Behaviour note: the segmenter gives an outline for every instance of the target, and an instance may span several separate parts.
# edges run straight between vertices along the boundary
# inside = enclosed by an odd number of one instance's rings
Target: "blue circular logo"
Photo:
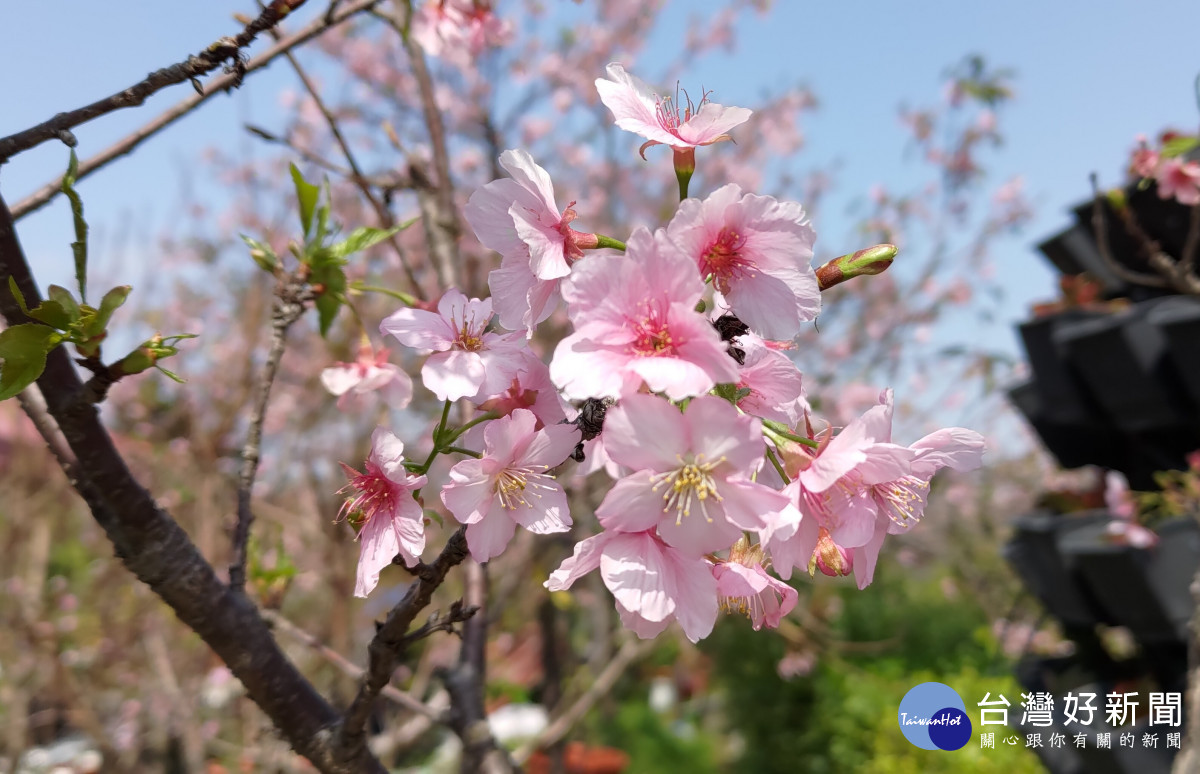
[[[899,706],[898,719],[901,730],[908,741],[919,748],[930,750],[957,750],[965,746],[972,733],[972,726],[962,699],[952,688],[940,682],[926,682],[913,687],[904,697]]]

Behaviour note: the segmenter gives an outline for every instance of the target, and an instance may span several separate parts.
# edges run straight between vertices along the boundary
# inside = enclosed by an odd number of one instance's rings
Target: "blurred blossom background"
[[[938,426],[968,426],[989,438],[984,470],[936,478],[922,527],[887,543],[874,584],[860,592],[849,578],[793,576],[801,601],[776,631],[754,632],[741,616],[723,616],[711,637],[693,646],[675,628],[651,642],[626,641],[596,576],[553,598],[540,584],[570,551],[571,541],[520,535],[489,568],[492,620],[486,702],[493,734],[511,750],[543,737],[549,717],[616,663],[608,689],[551,748],[566,771],[1041,771],[1036,757],[1019,747],[940,755],[909,745],[895,723],[896,703],[913,684],[932,679],[952,685],[970,706],[987,692],[1020,696],[1012,665],[1020,656],[1071,650],[1000,556],[1012,520],[1034,508],[1042,491],[1095,491],[1097,471],[1061,472],[1003,395],[1028,370],[1013,330],[1035,303],[1058,296],[1057,276],[1032,245],[1068,224],[1068,209],[1091,196],[1091,172],[1107,187],[1123,184],[1137,135],[1197,127],[1196,57],[1170,36],[1200,27],[1200,7],[1182,0],[1094,6],[1059,4],[713,2],[498,0],[494,46],[429,56],[436,101],[446,126],[456,206],[495,175],[500,150],[525,147],[551,175],[561,206],[572,200],[585,229],[622,237],[638,225],[663,226],[677,193],[666,147],[636,153],[641,140],[614,127],[592,84],[613,60],[660,88],[756,111],[730,142],[699,149],[693,197],[729,183],[803,204],[817,233],[815,264],[881,241],[901,248],[891,270],[826,292],[824,313],[791,350],[814,408],[839,428],[895,388],[897,442],[908,444]],[[116,384],[102,412],[136,474],[212,562],[225,566],[245,417],[270,328],[270,279],[253,266],[239,233],[284,249],[296,230],[288,163],[329,182],[339,223],[378,225],[377,215],[350,179],[324,110],[334,116],[368,178],[379,181],[398,223],[421,213],[410,178],[432,158],[410,59],[386,21],[364,13],[294,52],[323,107],[282,58],[78,185],[90,226],[93,285],[133,284],[111,351],[121,351],[158,331],[198,333],[169,364],[184,386],[152,373]],[[247,697],[226,666],[123,566],[14,400],[0,403],[0,771],[135,771],[310,771]],[[378,403],[343,413],[319,382],[321,369],[356,359],[360,332],[345,314],[324,341],[309,318],[293,329],[266,421],[249,587],[276,619],[276,636],[305,674],[336,703],[351,699],[355,683],[325,649],[361,665],[374,624],[402,595],[409,577],[391,567],[369,601],[352,597],[358,548],[351,530],[335,522],[345,478],[337,462],[361,462],[376,423],[389,424],[419,459],[439,404],[423,387],[403,412]],[[232,15],[258,13],[247,1],[3,3],[0,136],[119,89],[241,27]],[[392,704],[373,718],[380,755],[397,771],[456,770],[453,735]],[[17,232],[42,285],[72,283],[70,211],[62,196],[20,218]],[[186,83],[76,130],[80,158],[97,153],[191,93]],[[0,184],[10,207],[63,173],[67,149],[51,141],[4,164]],[[428,702],[444,701],[433,672],[456,657],[454,639],[434,636],[414,648],[394,684]],[[351,277],[407,289],[398,253],[381,244],[355,260]],[[467,293],[482,294],[495,259],[466,228],[461,239]],[[398,235],[427,291],[436,286],[420,227]],[[609,481],[601,471],[569,481],[581,514],[598,502]],[[359,304],[370,337],[396,303],[373,295]],[[310,2],[281,25],[286,34],[321,16],[326,5]],[[416,376],[421,358],[394,346],[390,360]],[[549,772],[552,758],[537,752],[528,770]],[[434,603],[445,606],[462,590],[451,582]],[[446,479],[449,462],[430,470],[430,487]],[[535,338],[534,348],[548,356],[553,339]],[[430,525],[433,546],[451,530]]]

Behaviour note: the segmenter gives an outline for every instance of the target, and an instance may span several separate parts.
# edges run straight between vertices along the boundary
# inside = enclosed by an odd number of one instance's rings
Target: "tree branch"
[[[365,748],[365,728],[374,700],[388,682],[411,642],[409,629],[419,612],[429,605],[434,591],[442,584],[450,568],[461,563],[469,554],[463,527],[453,533],[433,564],[419,564],[414,570],[417,577],[401,600],[390,612],[386,620],[379,625],[375,636],[368,647],[368,667],[359,682],[358,692],[343,716],[335,745],[345,757],[352,757]]]
[[[240,591],[244,589],[248,539],[253,518],[252,503],[252,491],[261,455],[262,431],[271,390],[286,346],[286,336],[289,329],[303,314],[313,294],[303,276],[297,272],[280,276],[276,284],[273,309],[273,330],[270,350],[259,379],[256,399],[243,450],[237,498],[237,518],[232,541],[232,556],[229,572],[229,584],[234,589]]]
[[[498,774],[512,772],[514,768],[506,753],[498,748],[491,734],[484,705],[484,688],[486,684],[486,652],[488,615],[480,613],[464,625],[459,661],[452,669],[442,670],[439,674],[450,696],[451,704],[449,723],[462,741],[463,746],[460,770],[466,774],[485,772]],[[470,560],[465,566],[467,602],[486,610],[488,585],[486,567]]]
[[[322,642],[315,636],[298,626],[276,611],[267,609],[262,611],[263,617],[273,626],[286,632],[306,645],[349,677],[358,680],[364,676],[364,670]],[[390,685],[385,685],[380,695],[406,709],[423,716],[437,723],[445,723],[444,712],[432,707],[415,697],[401,691]]]
[[[190,80],[198,92],[204,91],[198,79],[229,61],[228,73],[234,77],[226,83],[226,89],[239,87],[247,70],[240,51],[253,41],[259,33],[272,27],[293,11],[304,4],[307,0],[274,0],[235,37],[220,38],[198,54],[190,56],[185,60],[150,73],[145,79],[122,91],[77,109],[59,114],[41,124],[0,139],[0,165],[17,154],[57,137],[72,148],[77,142],[69,130],[103,115],[121,109],[139,106],[151,95],[164,88]]]
[[[365,748],[348,757],[340,757],[330,741],[339,716],[283,654],[252,602],[243,594],[222,584],[185,532],[135,479],[101,423],[95,405],[75,400],[83,386],[70,361],[64,346],[52,350],[37,385],[45,401],[46,411],[59,428],[77,464],[64,466],[75,488],[109,538],[122,562],[172,608],[180,620],[192,629],[220,656],[247,689],[248,696],[261,708],[292,746],[326,774],[384,771]],[[42,299],[15,233],[12,216],[0,196],[0,288],[13,279],[31,307]],[[11,294],[0,292],[0,313],[10,325],[28,322]],[[25,399],[26,409],[35,404]]]
[[[398,34],[409,57],[420,96],[423,116],[430,139],[436,181],[429,180],[429,175],[411,159],[409,172],[417,186],[416,190],[425,225],[427,239],[441,288],[460,287],[458,239],[461,232],[454,197],[445,129],[423,50],[408,32],[414,3],[403,0],[394,0],[392,14],[375,14],[389,23]]]
[[[1096,174],[1090,176],[1094,194],[1092,225],[1098,251],[1102,259],[1110,269],[1126,282],[1148,287],[1165,288],[1171,284],[1167,278],[1159,275],[1133,271],[1115,259],[1112,254],[1107,235],[1107,229],[1104,211],[1105,204],[1103,195],[1098,186]]]
[[[1200,250],[1200,203],[1192,207],[1190,213],[1189,228],[1179,262],[1179,272],[1185,276],[1191,274],[1196,265],[1197,255]]]
[[[145,141],[192,111],[215,94],[232,87],[239,78],[234,72],[213,77],[203,92],[182,100],[141,127],[99,153],[81,161],[76,180],[81,180],[116,159],[129,153]],[[383,0],[357,0],[341,8],[332,18],[332,24],[322,18],[318,18],[298,32],[285,38],[263,53],[246,63],[240,78],[264,67],[283,53],[303,44],[354,15],[373,7]],[[11,212],[13,219],[17,220],[45,205],[61,192],[61,174],[28,196],[16,203]]]
[[[386,230],[394,227],[396,222],[389,208],[372,192],[371,188],[342,132],[337,118],[325,103],[315,85],[290,51],[285,56],[326,122],[351,171],[350,179],[356,186],[375,212],[381,227]],[[427,298],[423,289],[419,283],[408,256],[396,235],[392,234],[388,240],[399,260],[415,296],[423,302]]]

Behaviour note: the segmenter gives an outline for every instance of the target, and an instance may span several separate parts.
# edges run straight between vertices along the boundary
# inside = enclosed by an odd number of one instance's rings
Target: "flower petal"
[[[502,553],[515,534],[516,523],[498,503],[494,502],[491,508],[484,518],[468,526],[466,530],[467,544],[473,559],[481,563],[486,562]]]
[[[652,622],[664,621],[675,611],[675,604],[668,587],[667,570],[661,548],[656,539],[648,533],[616,534],[604,548],[600,561],[600,571],[605,584],[621,606]]]
[[[668,471],[678,466],[678,455],[690,449],[689,423],[680,411],[660,398],[649,395],[635,394],[627,397],[606,413],[604,430],[605,448],[611,459],[634,470]]]
[[[639,471],[616,482],[596,509],[596,517],[605,528],[627,532],[638,532],[653,529],[664,516],[662,495],[654,491],[650,471]]]

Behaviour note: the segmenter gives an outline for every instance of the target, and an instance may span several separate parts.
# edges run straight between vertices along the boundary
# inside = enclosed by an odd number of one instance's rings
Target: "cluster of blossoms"
[[[602,465],[616,481],[594,513],[601,531],[583,540],[544,584],[553,591],[567,590],[581,576],[598,568],[625,625],[642,637],[655,636],[675,620],[693,642],[709,635],[721,609],[748,615],[756,629],[777,624],[797,603],[797,592],[786,583],[794,569],[857,577],[860,588],[869,584],[885,535],[908,531],[921,519],[931,478],[943,467],[966,471],[980,465],[984,440],[961,427],[936,432],[907,447],[891,442],[892,392],[839,433],[819,425],[804,395],[801,373],[785,352],[804,324],[817,318],[827,276],[868,260],[860,274],[881,271],[867,250],[813,271],[814,233],[801,206],[725,185],[701,200],[685,196],[697,148],[723,140],[752,113],[703,100],[681,111],[615,64],[596,86],[619,126],[672,149],[683,201],[664,228],[635,230],[626,242],[573,229],[575,202],[560,210],[549,174],[522,150],[505,150],[499,161],[511,177],[489,183],[471,195],[464,214],[483,245],[502,254],[502,266],[488,277],[493,299],[470,299],[451,288],[432,309],[402,308],[383,321],[380,331],[429,356],[421,370],[422,384],[447,404],[464,398],[482,412],[460,429],[446,428],[446,412],[434,434],[435,452],[460,456],[439,496],[444,508],[465,527],[469,552],[480,563],[501,554],[519,526],[538,534],[568,532],[572,526],[566,494],[553,472],[584,452],[592,468]],[[394,555],[415,566],[424,545],[422,509],[413,496],[424,484],[428,464],[404,463],[396,436],[380,428],[365,472],[351,471],[347,506],[362,522],[358,595],[368,594]],[[527,345],[536,327],[563,306],[573,331],[558,343],[547,367]],[[373,353],[365,352],[361,380],[382,379]]]
[[[1156,182],[1158,195],[1164,199],[1175,199],[1181,204],[1192,206],[1200,204],[1200,161],[1190,160],[1185,154],[1200,146],[1200,138],[1186,136],[1171,132],[1164,132],[1159,139],[1159,148],[1151,148],[1144,136],[1139,136],[1138,145],[1133,152],[1130,161],[1130,172],[1140,179],[1152,179]]]
[[[412,22],[412,36],[429,55],[446,59],[461,67],[465,67],[487,49],[505,45],[512,36],[512,25],[496,16],[490,0],[428,0],[414,8]]]

